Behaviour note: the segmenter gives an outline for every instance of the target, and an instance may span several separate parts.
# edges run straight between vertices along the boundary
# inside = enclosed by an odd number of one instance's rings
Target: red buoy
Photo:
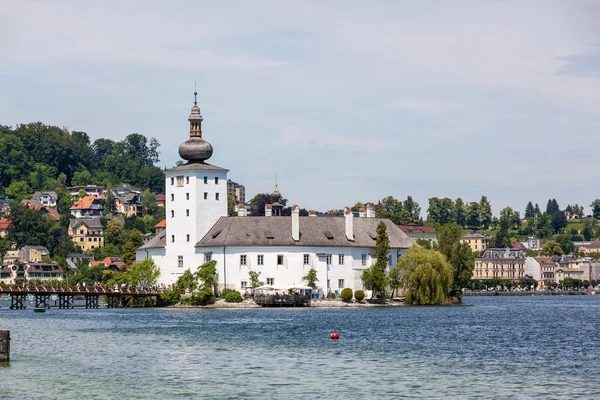
[[[339,339],[339,335],[338,333],[334,331],[333,333],[332,331],[330,338],[331,336],[331,339],[335,340]]]

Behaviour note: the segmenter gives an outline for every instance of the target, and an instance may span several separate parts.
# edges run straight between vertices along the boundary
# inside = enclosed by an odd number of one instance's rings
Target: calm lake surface
[[[10,365],[0,366],[0,399],[122,399],[271,398],[281,399],[314,398],[338,399],[405,398],[600,398],[600,296],[550,297],[492,297],[464,298],[472,306],[454,307],[417,307],[342,309],[263,309],[238,310],[146,309],[51,310],[44,314],[26,310],[8,310],[6,301],[0,301],[0,328],[10,328],[12,337]],[[335,329],[342,338],[335,342],[328,337]]]

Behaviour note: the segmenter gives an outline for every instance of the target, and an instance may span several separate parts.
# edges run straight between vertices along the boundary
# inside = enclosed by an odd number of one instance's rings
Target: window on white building
[[[310,254],[304,254],[303,257],[303,261],[304,265],[309,265],[310,263]]]
[[[277,265],[283,265],[284,257],[283,255],[277,255]]]
[[[215,184],[218,184],[219,182],[219,178],[217,177],[215,177]]]
[[[204,184],[208,184],[208,177],[205,176],[204,179]]]
[[[245,289],[247,286],[247,281],[241,281],[241,289]]]
[[[266,284],[269,285],[274,285],[274,278],[266,278]]]
[[[392,264],[392,255],[389,255],[388,258],[388,266],[390,266],[391,268]]]
[[[174,216],[174,210],[171,210],[171,218],[175,217]]]
[[[367,265],[367,254],[362,254],[361,257],[362,265],[365,266]]]
[[[182,255],[178,255],[178,268],[183,268],[183,257]]]
[[[209,252],[204,254],[204,262],[210,262],[212,259],[212,252]]]
[[[208,193],[206,192],[204,192],[204,199],[206,200],[208,197]]]
[[[171,235],[171,241],[174,242],[175,242],[175,235]]]
[[[171,185],[174,185],[174,178],[173,177],[169,178],[171,179]]]
[[[257,265],[264,265],[264,255],[260,254],[258,255],[257,256]]]
[[[189,177],[184,178],[186,179],[186,184],[189,184]]]
[[[240,265],[246,265],[247,263],[247,256],[245,255],[240,255]]]
[[[190,197],[189,193],[186,193],[186,200],[189,200],[190,198]]]
[[[189,242],[190,240],[190,235],[188,234],[186,234],[186,241]]]
[[[327,265],[332,265],[332,256],[331,254],[327,254],[326,259]]]
[[[339,289],[343,289],[344,287],[344,279],[338,279],[338,287]]]
[[[174,194],[171,194],[171,201],[174,201]]]
[[[182,176],[177,176],[177,186],[179,187],[183,186],[184,183],[183,182],[184,177]]]
[[[221,194],[217,193],[215,194],[215,198],[218,202],[219,199],[219,195]]]
[[[186,209],[186,216],[188,216],[189,218],[190,212],[189,214],[189,209]]]
[[[340,265],[344,265],[344,254],[339,254],[338,257],[338,264]]]

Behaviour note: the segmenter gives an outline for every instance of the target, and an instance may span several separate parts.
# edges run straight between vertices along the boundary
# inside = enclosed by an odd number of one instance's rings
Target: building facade
[[[195,101],[189,120],[190,126],[189,139],[180,146],[179,154],[187,163],[165,171],[166,177],[166,228],[136,251],[136,260],[151,259],[161,268],[160,283],[173,284],[188,269],[193,271],[204,262],[215,260],[217,265],[219,287],[243,291],[249,287],[249,271],[260,272],[260,280],[267,285],[279,288],[302,285],[302,278],[312,267],[317,271],[319,289],[323,292],[336,292],[342,288],[363,289],[360,277],[362,271],[374,263],[373,256],[377,224],[383,222],[387,227],[391,250],[387,262],[391,267],[414,242],[390,221],[373,218],[355,218],[348,207],[343,217],[299,217],[299,206],[293,206],[291,217],[282,217],[276,201],[266,207],[266,217],[241,216],[227,217],[228,170],[206,163],[213,153],[212,146],[202,138],[200,109]]]
[[[516,282],[525,277],[525,256],[522,250],[506,248],[491,248],[486,250],[480,258],[476,258],[473,279],[485,280],[486,279],[504,279]]]
[[[481,253],[485,251],[488,247],[492,237],[488,235],[477,233],[469,233],[461,238],[461,243],[465,243],[469,245],[472,251],[476,253]]]
[[[425,240],[432,244],[437,242],[437,235],[435,229],[432,227],[426,226],[408,225],[403,226],[398,226],[399,229],[403,231],[406,235],[415,240]]]
[[[234,182],[229,179],[228,178],[227,183],[228,196],[232,196],[235,200],[236,204],[240,204],[240,203],[244,204],[246,203],[245,192],[245,187],[242,185],[238,183]]]
[[[89,252],[96,248],[104,247],[104,236],[103,238],[104,229],[99,218],[81,218],[79,219],[71,219],[68,228],[68,233],[74,243],[80,247],[82,251]]]

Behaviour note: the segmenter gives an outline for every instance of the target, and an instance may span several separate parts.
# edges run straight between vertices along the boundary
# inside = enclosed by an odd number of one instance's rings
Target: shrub
[[[160,295],[160,302],[166,306],[168,306],[176,304],[180,301],[181,297],[181,294],[178,288],[172,288],[171,289],[167,289],[163,291]]]
[[[354,292],[354,298],[358,301],[360,302],[361,301],[364,299],[365,295],[364,291],[360,290],[358,290]]]
[[[353,292],[352,289],[348,288],[344,288],[346,289],[343,289],[340,295],[343,301],[346,302],[350,302],[353,296]]]
[[[334,299],[336,298],[336,294],[333,292],[328,292],[327,297],[327,299]]]
[[[195,305],[203,306],[215,303],[215,298],[213,293],[210,288],[206,288],[198,292],[192,294],[189,301],[190,304]]]
[[[243,301],[243,299],[240,293],[239,292],[234,290],[231,290],[226,293],[225,297],[225,301],[229,303],[238,303]]]
[[[220,296],[222,298],[226,298],[229,293],[236,293],[237,291],[235,289],[225,288],[221,291]]]

